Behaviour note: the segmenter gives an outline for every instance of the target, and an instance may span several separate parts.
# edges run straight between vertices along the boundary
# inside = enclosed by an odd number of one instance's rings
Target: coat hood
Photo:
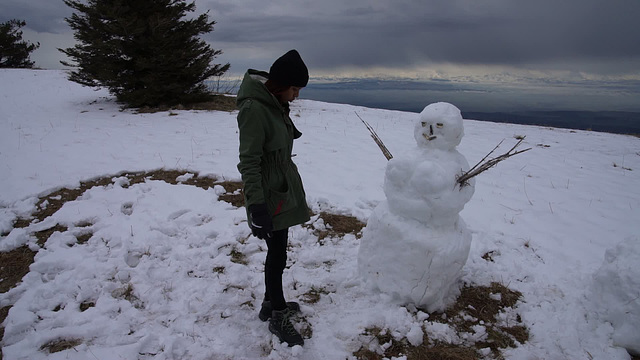
[[[265,85],[265,83],[269,78],[269,74],[266,72],[257,70],[249,69],[245,74],[237,95],[237,104],[239,108],[245,100],[251,99],[262,103],[267,106],[275,106],[280,108],[282,107],[277,100],[268,90]]]

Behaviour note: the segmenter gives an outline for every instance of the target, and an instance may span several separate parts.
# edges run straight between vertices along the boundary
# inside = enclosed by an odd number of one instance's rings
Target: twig
[[[354,111],[356,115],[365,125],[371,134],[371,136],[374,140],[380,149],[387,160],[391,160],[393,157],[382,141],[371,126],[365,121],[360,117],[358,113]]]
[[[527,192],[526,189],[526,178],[524,178],[523,181],[523,187],[525,195],[526,196],[529,203],[533,206],[533,204],[529,197]]]
[[[513,151],[521,144],[525,137],[522,137],[509,151],[501,155],[491,159],[485,160],[502,144],[503,140],[481,160],[468,171],[464,173],[457,178],[457,183],[462,187],[468,184],[468,180],[491,168],[496,165],[500,162],[512,156],[522,153],[526,151],[531,150],[531,148],[523,149],[525,150]]]
[[[472,171],[477,167],[499,147],[504,141],[504,139],[497,145],[484,157],[475,165],[470,169],[469,169],[468,173]]]

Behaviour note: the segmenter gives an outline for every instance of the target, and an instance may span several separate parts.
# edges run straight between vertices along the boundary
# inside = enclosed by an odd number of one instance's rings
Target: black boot
[[[270,301],[263,301],[261,309],[259,313],[259,319],[262,321],[267,321],[271,317],[272,313],[272,306]],[[300,312],[300,307],[299,303],[295,302],[287,302],[286,304],[287,308],[284,310],[287,310],[293,314]]]
[[[291,347],[297,345],[303,345],[304,343],[303,338],[293,326],[290,321],[292,314],[288,309],[280,311],[272,311],[272,315],[269,324],[269,330],[278,337],[281,342],[286,342]]]

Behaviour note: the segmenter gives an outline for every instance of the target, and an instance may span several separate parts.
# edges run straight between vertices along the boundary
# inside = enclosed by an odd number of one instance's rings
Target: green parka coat
[[[293,140],[299,138],[302,134],[296,128],[289,116],[289,106],[281,104],[268,90],[264,84],[268,78],[268,73],[250,69],[245,75],[238,93],[237,102],[239,113],[237,117],[239,132],[239,160],[238,169],[241,173],[244,186],[245,205],[247,209],[247,215],[250,225],[251,221],[249,210],[249,205],[266,203],[273,222],[274,230],[281,230],[291,226],[303,223],[309,220],[309,214],[302,182],[297,168],[292,159]]]

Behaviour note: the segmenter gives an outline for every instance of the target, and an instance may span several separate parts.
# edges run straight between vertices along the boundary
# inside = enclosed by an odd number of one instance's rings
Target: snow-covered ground
[[[392,330],[396,336],[415,336],[416,329],[427,328],[433,337],[450,336],[442,326],[433,326],[425,314],[393,305],[385,295],[368,292],[357,276],[358,239],[353,234],[320,243],[310,230],[299,226],[290,229],[291,249],[284,282],[288,299],[302,302],[302,313],[313,333],[303,347],[289,348],[278,343],[257,316],[263,292],[264,242],[250,236],[243,211],[217,199],[224,190],[153,181],[128,186],[123,172],[173,168],[225,180],[238,180],[236,112],[181,111],[140,114],[121,110],[104,91],[95,91],[67,81],[62,71],[0,70],[0,234],[0,252],[28,244],[36,250],[35,232],[61,223],[69,230],[52,234],[19,286],[0,295],[0,307],[11,305],[1,345],[5,359],[246,359],[264,358],[345,359],[362,346],[364,328],[375,326]],[[616,345],[637,346],[640,300],[639,271],[640,243],[640,138],[629,136],[465,120],[465,135],[458,149],[472,166],[505,138],[503,153],[516,142],[513,136],[527,136],[523,145],[534,149],[509,159],[477,177],[474,195],[461,214],[473,235],[470,256],[462,271],[464,282],[483,285],[496,281],[524,294],[516,309],[532,335],[527,343],[505,352],[507,359],[629,359],[628,352]],[[295,143],[296,160],[312,210],[352,215],[365,222],[375,206],[385,198],[382,188],[386,160],[354,112],[371,124],[394,155],[414,147],[413,124],[417,114],[301,100],[293,103],[291,116],[304,135]],[[112,185],[92,188],[45,220],[13,230],[12,221],[33,211],[38,197],[63,187],[76,188],[81,181],[113,175]],[[79,339],[75,348],[50,354],[40,348],[55,339]],[[314,305],[303,301],[309,290],[322,295]],[[94,235],[84,244],[76,244],[76,235],[86,231]],[[239,253],[245,254],[244,263],[231,258]],[[492,251],[493,262],[481,258]],[[439,99],[424,99],[426,105]]]

